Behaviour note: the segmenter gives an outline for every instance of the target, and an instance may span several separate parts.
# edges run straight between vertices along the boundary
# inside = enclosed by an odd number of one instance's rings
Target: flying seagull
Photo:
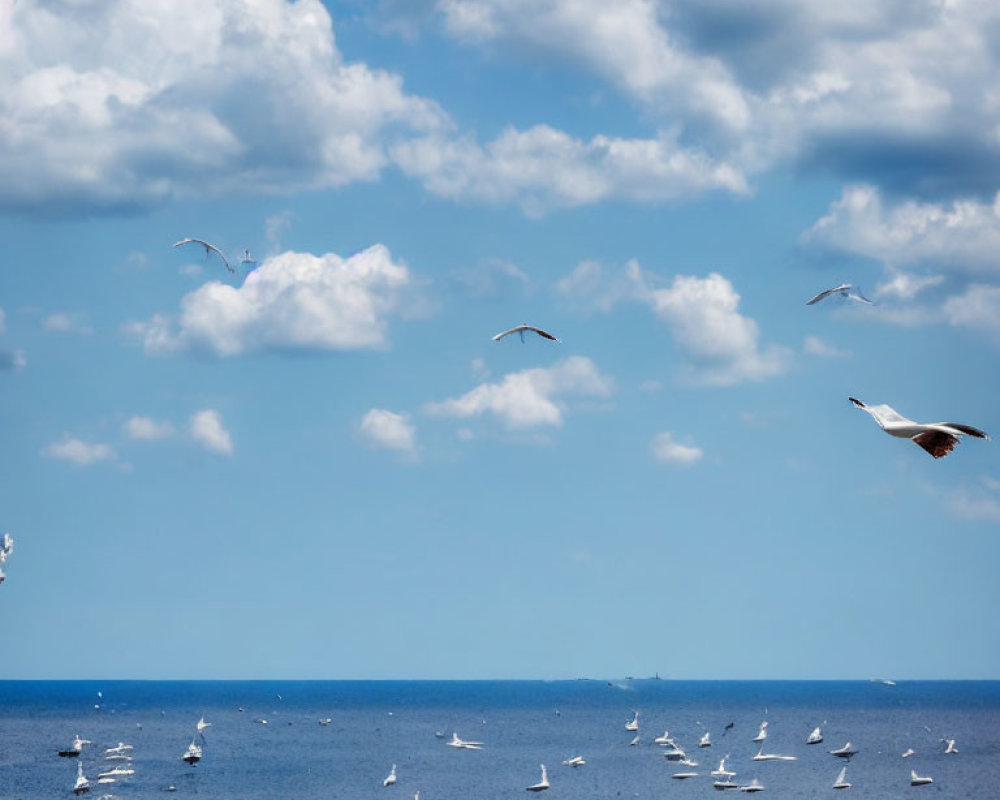
[[[851,284],[844,283],[832,288],[827,289],[819,293],[806,302],[806,305],[811,305],[816,303],[831,295],[839,293],[842,297],[869,304],[872,302],[861,293],[860,289],[857,289]],[[852,288],[857,290],[851,293]]]
[[[917,423],[902,416],[888,405],[868,406],[854,397],[847,398],[857,407],[869,413],[883,430],[893,436],[910,439],[929,453],[935,458],[940,458],[950,453],[959,441],[959,437],[965,435],[988,440],[991,438],[984,432],[971,426],[951,422]]]
[[[205,248],[206,255],[214,252],[220,257],[227,270],[231,273],[235,273],[234,269],[229,263],[225,256],[219,248],[203,240],[195,238],[185,238],[172,245],[176,247],[191,243],[195,243],[200,245]]]
[[[492,337],[492,341],[499,341],[508,335],[514,333],[519,333],[522,342],[524,342],[524,335],[525,331],[532,331],[546,339],[558,342],[560,341],[557,337],[537,327],[526,324],[522,324],[501,332]]]

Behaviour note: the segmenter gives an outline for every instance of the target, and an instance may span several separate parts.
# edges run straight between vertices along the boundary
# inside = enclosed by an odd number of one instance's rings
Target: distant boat
[[[677,747],[676,743],[669,734],[669,731],[665,731],[663,735],[655,737],[653,741],[656,745],[664,746]]]
[[[396,783],[397,779],[396,770],[396,765],[392,764],[391,770],[389,774],[383,781],[383,786],[386,787],[390,786]]]
[[[321,726],[325,726],[329,725],[332,721],[332,718],[327,717],[329,718],[319,718],[317,723]]]
[[[638,744],[640,741],[640,736],[637,734],[629,743],[630,746],[634,746]]]
[[[190,743],[181,759],[193,766],[200,760],[203,754],[202,748],[195,739]]]
[[[734,789],[738,789],[739,785],[735,782],[729,779],[720,779],[713,782],[713,788],[719,790]]]
[[[453,732],[452,739],[447,744],[448,746],[461,749],[480,750],[482,747],[483,743],[478,741],[467,741],[460,738],[457,733]]]
[[[829,753],[838,757],[849,759],[859,751],[853,748],[851,742],[848,741],[843,747],[828,751]]]
[[[739,791],[751,793],[756,792],[763,791],[764,787],[758,780],[757,778],[753,778],[750,784],[739,786]]]
[[[699,743],[699,747],[704,748],[711,747],[710,733],[707,730],[701,737]]]
[[[759,752],[753,756],[752,760],[757,761],[796,761],[797,757],[793,756],[763,753],[763,743]]]
[[[902,758],[907,758],[915,754],[915,752],[913,748],[907,748],[901,755]]]
[[[669,761],[681,762],[687,758],[685,751],[675,745],[673,748],[664,752],[664,757]]]
[[[527,791],[537,792],[549,789],[550,786],[545,765],[541,764],[540,766],[541,770],[541,778],[539,782],[530,786],[526,787]]]
[[[78,757],[80,754],[84,745],[93,743],[89,740],[83,739],[78,735],[76,735],[69,749],[58,751],[58,755],[62,757]]]
[[[639,730],[639,722],[638,724],[639,712],[634,710],[634,715],[632,720],[626,723],[625,730],[634,732]]]
[[[806,739],[806,743],[807,745],[822,743],[823,737],[821,732],[821,728],[817,725]]]
[[[956,746],[956,739],[945,739],[946,747],[944,751],[945,754],[956,754],[959,752]]]
[[[90,792],[89,780],[84,776],[82,762],[78,762],[78,773],[73,790],[74,794],[79,795]]]
[[[760,725],[759,731],[752,741],[758,743],[765,741],[767,737],[768,722],[765,719]]]
[[[683,780],[695,777],[697,777],[699,773],[691,771],[687,772],[683,772],[673,773],[671,777],[674,779]]]
[[[585,765],[587,763],[583,757],[579,756],[575,756],[561,762],[566,766],[577,767]]]
[[[833,789],[840,789],[851,788],[852,784],[846,780],[847,768],[845,765],[840,771],[833,785]]]
[[[133,746],[122,742],[119,742],[116,746],[105,749],[105,757],[109,759],[114,756],[122,756],[133,750]]]
[[[888,686],[896,686],[896,681],[890,679],[878,678],[871,678],[870,681],[876,683]]]
[[[915,770],[911,770],[911,778],[910,782],[911,786],[925,785],[933,783],[933,778],[925,776],[920,776]]]

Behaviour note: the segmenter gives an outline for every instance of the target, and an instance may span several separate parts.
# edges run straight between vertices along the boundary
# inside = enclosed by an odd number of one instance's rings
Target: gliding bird
[[[838,293],[843,297],[868,304],[873,303],[861,293],[860,289],[857,289],[856,293],[849,291],[855,287],[851,284],[844,283],[832,288],[822,291],[806,302],[806,305],[812,305],[829,296]]]
[[[519,333],[522,343],[524,342],[524,335],[525,331],[531,331],[546,339],[557,342],[561,341],[557,337],[537,327],[526,324],[522,324],[501,332],[492,337],[492,341],[499,341],[506,336],[513,333]]]
[[[235,273],[234,269],[229,263],[225,256],[219,248],[203,240],[195,238],[185,238],[172,245],[175,247],[191,243],[199,244],[205,248],[206,256],[212,252],[216,253],[220,258],[228,271],[231,273]]]
[[[989,440],[991,438],[984,432],[971,426],[950,422],[918,423],[904,417],[887,405],[868,406],[853,397],[847,398],[857,407],[869,413],[883,430],[893,436],[910,439],[937,459],[950,453],[963,435]]]

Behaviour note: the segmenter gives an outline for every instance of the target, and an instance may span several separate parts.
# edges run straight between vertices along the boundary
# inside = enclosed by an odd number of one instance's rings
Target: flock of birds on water
[[[990,436],[984,431],[966,424],[951,422],[920,423],[904,417],[887,404],[869,405],[853,397],[847,398],[855,407],[868,413],[884,432],[892,436],[911,440],[936,459],[948,455],[955,447],[963,436],[989,440]],[[806,301],[806,305],[813,305],[829,297],[837,296],[865,304],[873,303],[853,284],[843,283],[834,287],[825,289]],[[562,341],[551,333],[539,327],[524,323],[495,334],[491,340],[498,342],[513,334],[517,334],[523,344],[526,333],[532,333],[546,340],[558,343]],[[193,244],[204,248],[206,256],[216,255],[229,273],[237,272],[220,248],[202,239],[188,237],[174,243],[173,248]],[[3,566],[12,549],[13,541],[8,532],[0,544],[0,585],[6,577]],[[251,258],[249,249],[245,249],[239,263],[251,271],[258,263]]]
[[[133,765],[133,745],[120,742],[103,750],[103,760],[109,764],[97,774],[96,783],[103,786],[129,781],[135,773]],[[669,764],[679,770],[671,773],[671,779],[683,781],[699,778],[703,774],[697,770],[700,765],[667,731],[651,740]],[[717,767],[707,772],[716,791],[735,790],[747,793],[765,791],[765,786],[756,775],[747,782],[737,782],[738,773],[726,765],[730,758],[729,752],[720,759]],[[86,777],[81,755],[85,746],[94,742],[76,735],[69,748],[57,751],[60,758],[77,758],[77,776],[72,792],[78,796],[91,792],[91,781]],[[848,740],[843,746],[828,750],[828,754],[843,762],[830,787],[840,790],[853,787],[847,776],[849,761],[861,751]],[[759,748],[750,760],[754,762],[796,762],[799,756],[765,752],[769,724],[765,716],[751,742]],[[205,743],[204,731],[213,724],[202,715],[196,724],[193,737],[180,759],[193,767],[203,758]],[[444,744],[453,749],[479,751],[486,746],[484,742],[462,739],[456,731]],[[634,747],[641,743],[639,718],[641,712],[633,710],[631,719],[625,722],[624,730],[633,736],[627,746]],[[527,792],[537,793],[547,790],[552,786],[545,763],[539,765],[540,776],[538,781],[523,787]],[[698,723],[702,731],[695,752],[706,753],[713,745],[710,731]],[[914,787],[934,784],[933,778],[910,769],[909,784]],[[824,743],[822,727],[826,722],[813,728],[804,743],[810,747]],[[575,755],[562,761],[562,765],[574,770],[586,766],[589,762],[581,755]],[[396,785],[399,780],[396,763],[389,770],[381,785],[386,788]],[[954,755],[959,752],[954,738],[942,738],[943,755]],[[735,722],[728,722],[723,728],[721,736],[725,737],[735,726]],[[915,749],[909,747],[899,755],[906,760],[915,754]],[[319,717],[316,723],[327,727],[332,721],[332,717]],[[255,716],[254,723],[268,725],[268,719]],[[175,792],[178,788],[173,784],[163,787],[163,791]],[[114,794],[105,793],[98,800],[113,800]],[[444,732],[436,731],[434,735],[439,740],[446,740]],[[893,686],[895,681],[879,680],[875,682]],[[420,791],[416,789],[413,800],[420,800]]]

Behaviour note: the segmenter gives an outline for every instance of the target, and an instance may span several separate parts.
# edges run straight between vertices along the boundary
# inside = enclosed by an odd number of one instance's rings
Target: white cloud
[[[86,334],[92,333],[90,327],[83,322],[78,315],[72,314],[65,312],[52,312],[45,317],[42,321],[42,325],[44,330],[51,332]]]
[[[5,323],[6,315],[4,309],[0,306],[0,333],[3,333],[5,329]]]
[[[608,275],[600,263],[592,260],[583,260],[570,273],[557,281],[556,292],[582,307],[607,313],[624,301],[642,299],[642,293],[638,283],[632,276],[638,267],[637,262],[630,261],[626,271]]]
[[[172,196],[327,187],[376,178],[386,163],[385,145],[396,137],[427,132],[449,123],[434,102],[405,93],[399,76],[343,60],[336,46],[330,16],[320,0],[207,0],[152,3],[135,0],[109,0],[99,3],[21,4],[14,10],[9,40],[3,54],[7,78],[0,114],[0,207],[40,211],[132,207],[156,203]]]
[[[293,213],[288,210],[284,210],[268,217],[265,222],[265,236],[268,242],[273,248],[278,249],[282,235],[291,227],[293,220]]]
[[[804,340],[803,349],[805,353],[822,357],[835,358],[847,357],[851,355],[850,351],[837,348],[822,341],[818,336],[812,335],[807,335]]]
[[[212,452],[223,455],[231,455],[234,449],[230,433],[224,428],[221,415],[218,411],[211,409],[205,409],[192,414],[189,425],[189,432],[193,439]]]
[[[101,443],[89,443],[77,438],[66,437],[63,441],[46,446],[42,451],[42,455],[48,458],[70,462],[78,466],[86,466],[101,461],[108,460],[114,457],[114,453],[109,445]]]
[[[944,317],[950,325],[967,327],[987,333],[1000,343],[1000,287],[973,284],[961,295],[951,296],[943,304]]]
[[[476,299],[492,298],[513,292],[526,292],[531,290],[531,281],[527,274],[513,263],[504,259],[495,258],[485,260],[473,267],[453,270],[450,277],[464,294]]]
[[[871,185],[854,185],[844,189],[840,199],[831,204],[829,211],[804,234],[804,241],[831,249],[876,259],[895,269],[931,264],[938,270],[981,275],[1000,275],[1000,261],[995,257],[1000,250],[1000,192],[992,204],[966,200],[947,203],[924,203],[908,200],[887,207],[878,188]],[[921,289],[939,282],[935,276],[900,278],[887,289],[903,296],[911,296]]]
[[[361,430],[366,440],[373,446],[395,450],[412,455],[415,451],[415,428],[409,421],[407,415],[399,414],[383,409],[373,408],[365,414],[360,424]]]
[[[392,158],[405,173],[421,180],[428,191],[446,198],[477,201],[495,205],[517,203],[529,216],[539,216],[554,208],[573,207],[610,199],[644,201],[676,200],[713,189],[746,194],[748,186],[739,168],[713,158],[700,149],[682,147],[666,132],[655,139],[624,139],[600,135],[585,142],[546,125],[537,125],[524,131],[508,128],[484,147],[468,138],[448,138],[438,135],[401,141],[392,148]]]
[[[946,506],[954,516],[973,521],[981,521],[1000,522],[1000,482],[987,476],[983,476],[980,480],[980,486],[963,485],[947,493]]]
[[[412,279],[406,266],[394,262],[385,246],[376,245],[344,259],[334,254],[318,255],[288,252],[269,258],[247,276],[241,287],[212,281],[183,297],[177,325],[160,313],[144,322],[129,322],[124,327],[125,333],[139,340],[150,354],[192,349],[205,350],[224,357],[262,350],[351,350],[383,347],[387,342],[387,316],[397,308]]]
[[[655,435],[651,441],[650,448],[654,459],[660,463],[665,463],[681,465],[688,465],[701,459],[704,454],[702,450],[694,446],[681,444],[675,440],[671,432],[662,432]]]
[[[773,345],[763,348],[759,344],[758,326],[754,320],[738,313],[740,297],[729,280],[715,272],[704,278],[677,275],[668,288],[655,288],[634,262],[629,267],[629,274],[636,283],[640,296],[651,306],[658,317],[670,326],[674,339],[690,358],[688,376],[693,382],[724,386],[749,381],[757,381],[783,373],[788,367],[791,357],[789,349]]]
[[[14,350],[0,349],[0,371],[16,371],[24,368],[27,364],[27,360],[24,351],[20,349]]]
[[[174,430],[173,425],[166,421],[159,421],[143,416],[133,416],[124,423],[123,430],[127,437],[134,440],[153,441],[165,438],[173,434]]]
[[[483,383],[460,397],[426,405],[425,412],[464,419],[492,415],[501,420],[508,429],[562,425],[565,408],[557,399],[566,396],[590,396],[607,397],[613,392],[613,382],[609,377],[602,374],[590,359],[582,356],[571,356],[547,368],[535,368],[507,374],[498,383]]]

